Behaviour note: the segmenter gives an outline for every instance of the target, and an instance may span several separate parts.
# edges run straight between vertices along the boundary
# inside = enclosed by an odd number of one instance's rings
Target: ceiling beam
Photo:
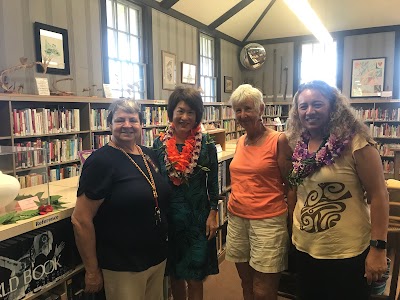
[[[135,4],[141,4],[141,5],[150,7],[168,15],[195,27],[202,32],[203,32],[217,38],[221,38],[235,45],[242,46],[242,42],[217,30],[212,30],[206,25],[177,11],[173,9],[168,10],[161,7],[159,2],[152,0],[134,0]],[[132,2],[132,0],[128,0]]]
[[[263,12],[260,16],[259,18],[253,26],[245,37],[242,42],[245,43],[249,37],[259,24],[267,13],[271,8],[276,1],[277,0],[271,0],[271,1]]]
[[[225,22],[229,19],[248,5],[254,1],[255,0],[241,0],[241,1],[213,22],[208,26],[211,30],[215,29]],[[167,0],[163,0],[165,1]]]
[[[169,9],[179,1],[180,0],[163,0],[160,2],[160,6],[165,9]]]

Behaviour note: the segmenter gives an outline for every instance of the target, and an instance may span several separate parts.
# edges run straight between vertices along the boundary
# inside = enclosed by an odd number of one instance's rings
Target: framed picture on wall
[[[181,64],[181,73],[182,79],[181,77],[181,82],[185,84],[190,84],[195,85],[196,83],[196,65],[183,62]]]
[[[233,78],[228,76],[224,76],[224,92],[227,93],[232,93],[233,89]]]
[[[350,96],[351,98],[380,97],[383,90],[384,90],[385,68],[385,62],[386,58],[382,57],[383,58],[375,58],[353,59],[352,62],[351,87]]]
[[[162,89],[167,90],[174,90],[176,85],[176,55],[168,52],[166,51],[162,51]]]
[[[46,73],[53,74],[66,75],[70,74],[69,56],[68,39],[68,34],[67,30],[53,26],[37,22],[34,22],[34,35],[36,55],[36,60],[43,63],[48,63],[48,65]],[[41,65],[37,65],[37,71],[42,72],[44,71]]]

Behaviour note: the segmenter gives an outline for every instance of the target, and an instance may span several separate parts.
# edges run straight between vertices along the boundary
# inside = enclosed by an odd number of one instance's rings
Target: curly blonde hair
[[[333,134],[340,139],[343,139],[354,134],[359,134],[365,138],[369,142],[374,143],[368,128],[361,120],[357,118],[347,98],[336,88],[329,85],[323,81],[316,80],[307,83],[301,84],[293,99],[293,103],[289,113],[287,135],[291,146],[294,147],[301,135],[306,130],[301,123],[298,112],[298,99],[301,93],[306,90],[312,90],[320,92],[322,96],[326,98],[330,103],[331,111],[329,122],[324,129],[327,136],[328,135]]]

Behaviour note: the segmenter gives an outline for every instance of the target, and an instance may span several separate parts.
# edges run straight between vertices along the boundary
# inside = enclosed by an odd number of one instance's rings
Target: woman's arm
[[[103,280],[101,271],[98,265],[96,250],[96,241],[95,230],[93,222],[93,219],[96,214],[98,209],[104,200],[92,200],[87,198],[85,194],[81,194],[77,199],[75,208],[72,215],[71,220],[73,225],[76,243],[85,268],[85,291],[91,293],[99,291],[103,286]]]
[[[354,152],[357,173],[359,178],[367,193],[368,202],[371,203],[371,240],[387,240],[387,235],[389,208],[388,194],[382,168],[380,156],[375,148],[371,146],[367,146]],[[365,270],[368,283],[378,280],[387,269],[386,254],[386,250],[378,249],[374,247],[371,247],[365,263]]]
[[[207,185],[210,204],[211,209],[208,217],[206,223],[206,234],[209,240],[213,238],[216,234],[216,230],[218,229],[218,225],[216,220],[218,201],[219,197],[218,192],[219,194],[218,187],[218,161],[216,148],[214,143],[207,145],[208,149],[208,152],[210,156],[210,164],[209,168],[210,170],[207,175]]]
[[[296,188],[291,186],[288,181],[287,178],[291,171],[292,167],[292,163],[291,158],[293,152],[289,145],[287,138],[285,134],[280,134],[278,141],[278,157],[277,157],[279,169],[285,185],[285,191],[287,199],[288,211],[288,226],[290,234],[292,230],[293,218],[293,214],[295,206],[297,201],[297,197]]]

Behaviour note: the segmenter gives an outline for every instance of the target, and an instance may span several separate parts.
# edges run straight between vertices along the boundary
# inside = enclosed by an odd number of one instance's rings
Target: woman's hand
[[[215,237],[218,226],[216,221],[216,217],[217,211],[215,210],[211,210],[207,219],[206,224],[206,236],[208,236],[208,240],[210,240],[214,237]]]
[[[86,271],[85,276],[85,292],[90,293],[95,293],[100,291],[103,287],[103,277],[102,272],[99,268],[94,271]]]
[[[367,279],[368,284],[370,284],[374,281],[375,281],[379,280],[386,271],[387,269],[386,251],[382,249],[377,249],[373,247],[370,247],[370,250],[366,258],[365,265],[365,275],[364,275]]]

